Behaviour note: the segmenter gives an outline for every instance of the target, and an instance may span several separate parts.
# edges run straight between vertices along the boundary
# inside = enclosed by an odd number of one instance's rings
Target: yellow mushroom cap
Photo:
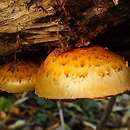
[[[50,99],[79,99],[86,98],[90,99],[97,98],[101,98],[105,97],[119,94],[124,92],[130,90],[130,71],[128,67],[127,62],[120,56],[101,47],[87,47],[83,48],[79,48],[64,52],[57,50],[55,50],[51,53],[49,55],[43,63],[42,63],[37,76],[37,81],[35,91],[38,96]]]
[[[33,90],[35,86],[36,80],[36,74],[38,69],[37,65],[34,64],[29,62],[10,62],[12,63],[5,64],[5,65],[1,67],[0,72],[0,90],[5,91],[9,93],[21,93],[27,91]]]

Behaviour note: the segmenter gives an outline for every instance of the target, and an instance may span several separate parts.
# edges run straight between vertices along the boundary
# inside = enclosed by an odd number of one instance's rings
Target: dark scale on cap
[[[50,54],[56,56],[63,54],[61,53],[64,53],[64,50],[62,49],[56,49]]]
[[[80,65],[82,69],[85,65],[85,63],[82,63]]]
[[[67,58],[68,56],[68,54],[64,54],[66,53],[63,54],[64,58]]]
[[[65,73],[66,78],[70,75],[67,73]]]
[[[61,63],[62,66],[65,66],[66,64],[66,62]]]

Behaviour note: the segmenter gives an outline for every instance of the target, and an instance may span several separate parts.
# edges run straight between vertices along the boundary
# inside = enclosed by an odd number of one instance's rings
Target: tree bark
[[[17,34],[20,36],[20,44],[25,46],[37,44],[40,45],[60,46],[62,39],[69,39],[73,38],[74,44],[78,41],[76,46],[82,46],[82,42],[78,42],[83,39],[84,40],[83,44],[89,42],[93,39],[100,33],[102,33],[115,26],[121,23],[128,21],[130,18],[130,13],[129,9],[130,5],[130,1],[128,0],[119,1],[119,3],[116,7],[112,0],[93,0],[95,1],[87,0],[85,3],[84,0],[77,0],[76,2],[73,0],[66,0],[64,6],[64,11],[62,7],[56,6],[56,1],[52,0],[1,0],[0,3],[0,55],[4,55],[8,54],[16,49]],[[74,19],[74,24],[70,26],[70,25]]]

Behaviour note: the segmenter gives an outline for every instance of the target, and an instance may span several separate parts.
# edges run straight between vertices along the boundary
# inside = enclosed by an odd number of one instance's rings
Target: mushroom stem
[[[65,130],[64,127],[65,126],[64,117],[62,106],[61,102],[59,101],[57,101],[58,111],[59,109],[59,114],[61,125],[61,130]]]
[[[98,125],[97,124],[96,130],[101,130],[105,129],[103,128],[109,117],[111,113],[113,108],[116,101],[116,96],[115,96],[110,99],[106,108],[106,111],[105,111],[101,120]]]

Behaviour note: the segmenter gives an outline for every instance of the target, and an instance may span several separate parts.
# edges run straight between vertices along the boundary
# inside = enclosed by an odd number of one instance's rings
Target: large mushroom
[[[65,52],[65,51],[59,49],[52,51],[43,63],[42,63],[37,75],[37,81],[35,89],[35,92],[38,96],[49,99],[69,100],[80,99],[93,99],[102,98],[110,96],[115,96],[110,99],[104,115],[101,120],[97,126],[96,130],[103,130],[104,125],[106,122],[111,112],[116,99],[115,95],[117,95],[125,92],[130,90],[130,79],[129,81],[130,70],[128,66],[128,64],[124,59],[124,58],[104,48],[100,47],[87,47],[83,48],[79,48],[70,50]],[[62,111],[60,102],[58,102],[60,118],[61,120],[61,125],[64,130],[64,124],[63,111]]]
[[[68,99],[72,100],[75,99],[84,99],[86,98],[91,99],[102,98],[106,97],[120,94],[130,90],[130,71],[128,67],[127,62],[120,56],[104,48],[100,47],[86,47],[84,48],[79,48],[70,50],[65,52],[60,50],[55,50],[51,53],[49,55],[43,63],[42,63],[37,75],[37,81],[35,90],[37,95],[48,99],[59,99],[63,100]]]
[[[32,90],[34,89],[36,81],[36,76],[37,70],[38,68],[36,64],[29,62],[25,62],[19,61],[21,62],[13,62],[6,64],[0,68],[0,90],[5,91],[9,93],[20,93]]]

